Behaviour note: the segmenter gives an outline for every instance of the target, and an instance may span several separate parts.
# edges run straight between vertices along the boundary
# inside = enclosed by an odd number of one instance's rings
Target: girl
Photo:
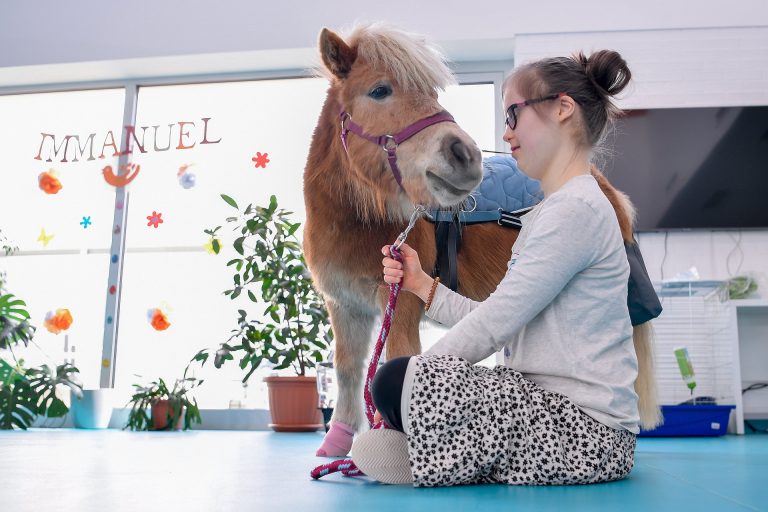
[[[540,485],[589,483],[623,479],[632,469],[638,422],[637,396],[633,387],[638,371],[627,304],[629,266],[616,214],[590,172],[591,160],[617,110],[610,98],[624,89],[632,76],[625,61],[615,51],[600,51],[590,56],[544,59],[518,68],[504,83],[503,96],[506,119],[505,138],[521,170],[541,183],[545,199],[522,218],[523,226],[513,249],[505,276],[489,299],[478,303],[449,290],[423,271],[417,254],[409,245],[402,244],[403,264],[389,257],[389,246],[382,247],[385,283],[396,283],[423,299],[428,317],[450,327],[445,336],[423,355],[391,360],[378,371],[371,387],[375,406],[391,429],[369,431],[355,438],[351,458],[366,475],[388,483],[409,483],[422,487],[491,482]],[[489,368],[473,365],[502,349],[506,365]]]

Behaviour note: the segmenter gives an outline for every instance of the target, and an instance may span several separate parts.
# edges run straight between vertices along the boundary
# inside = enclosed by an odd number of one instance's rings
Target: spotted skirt
[[[491,368],[470,365],[465,359],[442,355],[438,356],[417,356],[406,419],[409,457],[415,486],[426,487],[481,483],[503,483],[515,485],[551,485],[595,483],[622,479],[628,475],[634,464],[635,435],[629,431],[613,429],[586,415],[568,398],[558,393],[547,391],[510,368],[502,366]]]

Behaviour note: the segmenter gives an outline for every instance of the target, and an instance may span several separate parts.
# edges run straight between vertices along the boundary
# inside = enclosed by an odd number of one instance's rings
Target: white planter
[[[110,388],[83,390],[83,397],[79,398],[71,391],[71,400],[70,411],[72,415],[73,423],[76,428],[93,429],[103,429],[108,428],[113,409],[113,395],[114,389]]]

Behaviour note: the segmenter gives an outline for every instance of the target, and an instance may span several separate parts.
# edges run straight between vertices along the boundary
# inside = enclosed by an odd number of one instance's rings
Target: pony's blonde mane
[[[438,48],[429,42],[422,36],[404,31],[386,23],[356,24],[344,39],[350,47],[357,48],[357,55],[364,60],[375,70],[388,73],[404,90],[429,94],[436,89],[443,90],[448,86],[456,83],[455,77],[447,64],[447,60]]]

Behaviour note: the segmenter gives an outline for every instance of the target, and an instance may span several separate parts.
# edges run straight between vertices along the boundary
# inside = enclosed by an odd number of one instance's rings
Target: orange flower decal
[[[56,194],[62,187],[62,185],[55,175],[53,169],[42,173],[38,176],[39,188],[47,194]]]
[[[150,323],[155,330],[160,331],[166,330],[171,325],[166,316],[160,309],[156,308],[149,311]]]
[[[48,312],[45,318],[44,325],[47,330],[54,334],[59,334],[60,332],[68,330],[73,321],[73,317],[68,309],[57,309],[56,312]]]

